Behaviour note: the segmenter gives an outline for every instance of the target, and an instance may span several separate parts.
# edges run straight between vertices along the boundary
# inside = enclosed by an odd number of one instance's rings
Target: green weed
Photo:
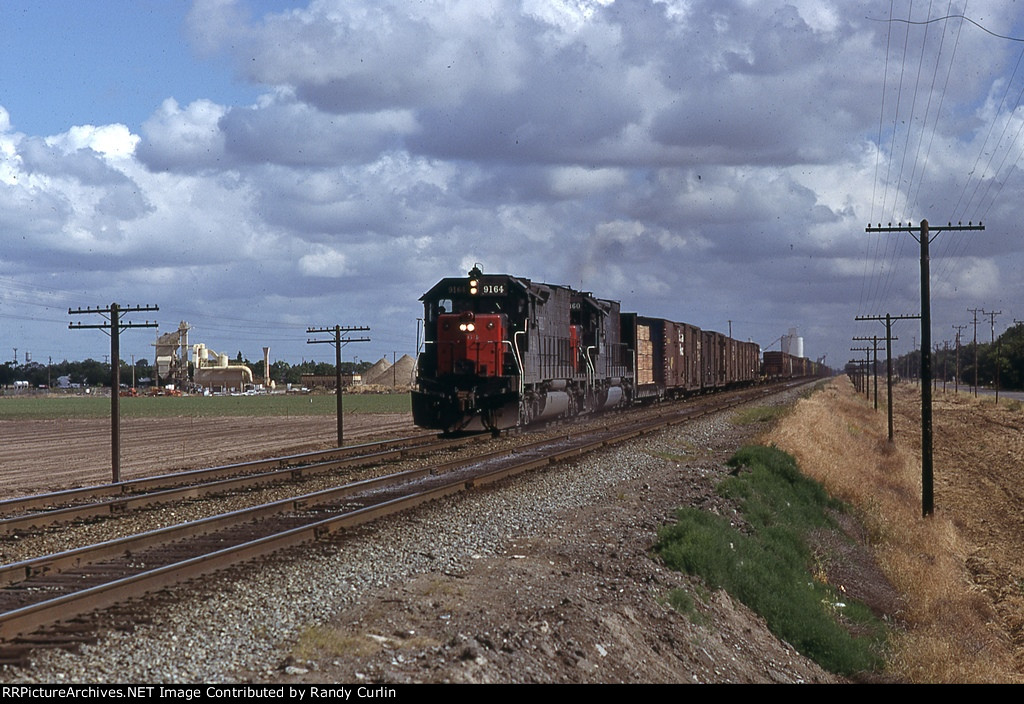
[[[735,424],[742,425],[747,425],[759,423],[768,423],[773,422],[787,414],[791,410],[787,406],[764,406],[762,407],[753,407],[742,409],[736,413],[733,420]]]
[[[696,601],[690,593],[682,589],[673,589],[669,592],[667,601],[671,607],[681,614],[688,617],[692,623],[697,624],[703,623],[706,619],[699,612],[696,607]]]
[[[702,577],[711,588],[722,588],[764,617],[771,631],[829,670],[846,675],[878,669],[882,665],[881,650],[886,634],[885,627],[864,607],[852,603],[823,581],[814,577],[814,558],[803,537],[814,528],[833,526],[827,511],[842,508],[823,491],[822,487],[801,475],[793,458],[777,449],[751,445],[740,450],[728,464],[749,469],[720,483],[719,493],[734,500],[751,530],[743,534],[721,516],[691,508],[681,508],[677,513],[677,524],[661,529],[656,549],[668,566]],[[842,623],[856,623],[856,632],[868,634],[854,637]]]

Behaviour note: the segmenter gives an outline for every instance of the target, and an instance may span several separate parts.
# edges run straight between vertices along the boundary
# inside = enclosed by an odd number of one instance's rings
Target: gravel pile
[[[345,537],[232,570],[192,584],[178,586],[151,597],[141,609],[147,619],[131,633],[107,632],[98,644],[83,646],[80,652],[39,651],[29,668],[5,668],[0,673],[3,682],[53,683],[58,682],[235,682],[255,674],[269,677],[282,671],[289,661],[289,648],[306,629],[329,620],[339,609],[360,601],[369,590],[403,583],[412,576],[427,573],[459,574],[480,557],[504,553],[515,537],[550,524],[553,514],[591,505],[622,480],[638,480],[666,463],[658,453],[698,458],[721,453],[721,440],[736,432],[727,412],[584,458],[575,463],[521,477],[494,488],[433,503],[411,513],[362,528]],[[774,402],[791,402],[795,391]]]

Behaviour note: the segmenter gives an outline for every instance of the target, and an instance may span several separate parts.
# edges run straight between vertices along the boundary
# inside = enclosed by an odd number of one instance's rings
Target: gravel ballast
[[[700,593],[689,578],[665,571],[648,553],[658,527],[671,520],[674,507],[687,502],[729,512],[712,491],[728,456],[760,428],[732,424],[733,412],[726,412],[483,490],[443,500],[360,529],[348,535],[156,594],[137,610],[147,619],[131,632],[110,632],[78,653],[39,650],[28,668],[6,668],[0,675],[4,682],[273,682],[277,681],[476,682],[832,681],[828,675],[767,634],[759,620],[721,594],[701,594],[702,625],[664,606],[666,592],[675,586]],[[334,635],[333,642],[310,651],[311,633]],[[797,393],[790,391],[770,403],[791,402]]]

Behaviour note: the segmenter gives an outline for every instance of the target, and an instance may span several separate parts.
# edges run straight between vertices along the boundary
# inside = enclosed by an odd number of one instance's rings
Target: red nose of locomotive
[[[476,314],[472,312],[443,314],[438,317],[437,350],[438,376],[451,374],[490,377],[501,375],[504,363],[504,316],[497,314]]]

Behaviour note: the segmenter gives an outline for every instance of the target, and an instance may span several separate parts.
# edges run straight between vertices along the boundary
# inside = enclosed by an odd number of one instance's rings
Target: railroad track
[[[67,647],[89,637],[77,619],[81,615],[121,604],[157,590],[324,537],[418,505],[501,480],[509,476],[562,461],[755,399],[767,392],[760,390],[703,398],[684,407],[644,414],[643,418],[614,419],[528,443],[431,466],[410,469],[103,542],[0,566],[0,661],[21,661],[32,648],[43,646]]]
[[[134,510],[188,500],[192,500],[278,484],[299,482],[307,478],[334,473],[350,468],[393,461],[413,455],[441,451],[480,441],[480,437],[440,438],[432,433],[405,438],[208,468],[16,498],[0,501],[0,535],[22,536],[45,527],[104,516],[119,516]]]

